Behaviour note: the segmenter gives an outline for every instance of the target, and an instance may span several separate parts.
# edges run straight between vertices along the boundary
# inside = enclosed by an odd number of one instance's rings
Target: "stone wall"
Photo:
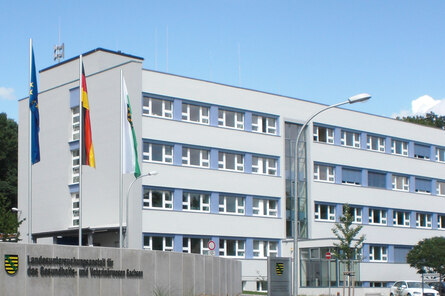
[[[239,261],[211,256],[167,252],[97,247],[76,247],[72,246],[0,243],[0,257],[2,261],[2,269],[0,273],[0,294],[5,296],[20,295],[44,296],[75,295],[82,296],[95,295],[191,295],[241,295],[241,265]]]

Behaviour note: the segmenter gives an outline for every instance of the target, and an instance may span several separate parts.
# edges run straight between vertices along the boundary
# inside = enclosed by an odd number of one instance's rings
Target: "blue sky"
[[[0,6],[0,111],[17,120],[17,100],[27,96],[29,71],[29,38],[33,38],[37,70],[53,65],[53,46],[58,43],[60,26],[61,41],[65,43],[65,59],[98,47],[121,51],[145,58],[144,68],[253,89],[329,104],[339,102],[357,93],[368,92],[374,97],[366,104],[352,105],[352,109],[385,116],[396,114],[410,114],[445,101],[445,1],[432,0],[426,1],[393,0],[389,1],[366,0],[260,1],[247,0],[229,1],[85,1],[2,1]],[[427,95],[415,102],[424,108],[412,108],[412,101]]]

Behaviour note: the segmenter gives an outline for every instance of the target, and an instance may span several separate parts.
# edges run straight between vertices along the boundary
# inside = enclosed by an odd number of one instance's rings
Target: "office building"
[[[32,167],[32,234],[37,243],[78,244],[79,193],[82,189],[82,222],[85,244],[119,247],[119,195],[128,195],[128,217],[124,221],[129,247],[204,254],[234,258],[242,261],[244,290],[267,290],[267,256],[293,257],[293,206],[295,182],[295,140],[299,129],[310,116],[325,107],[323,104],[144,69],[143,58],[103,49],[95,49],[83,55],[88,92],[96,168],[82,166],[81,187],[79,185],[79,56],[40,71],[39,84],[40,139],[41,161]],[[344,205],[349,203],[354,213],[355,223],[363,225],[362,233],[366,235],[360,263],[357,268],[357,284],[364,292],[385,287],[396,280],[417,277],[416,272],[406,264],[406,253],[422,238],[445,235],[445,134],[443,130],[417,125],[379,116],[338,108],[319,114],[307,128],[299,157],[300,168],[298,225],[300,230],[299,245],[300,258],[299,277],[299,293],[308,295],[319,294],[319,288],[328,288],[328,264],[324,256],[335,240],[332,229],[342,214]],[[142,177],[128,190],[135,176],[126,174],[120,187],[120,70],[122,70],[129,93],[138,145],[139,164],[143,174],[156,170],[159,175]],[[27,217],[28,183],[28,99],[19,101],[19,206]],[[334,286],[341,286],[343,280],[341,266],[334,261],[331,265],[331,281]],[[26,220],[20,231],[26,240],[27,224]],[[209,241],[215,242],[215,250],[209,245]]]

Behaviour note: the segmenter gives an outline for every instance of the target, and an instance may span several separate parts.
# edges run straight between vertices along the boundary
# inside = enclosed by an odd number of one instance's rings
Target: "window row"
[[[209,106],[187,103],[181,101],[181,118],[179,120],[208,125],[212,123],[211,117],[214,116],[216,121],[216,115],[217,117],[217,126],[222,127],[243,130],[249,130],[253,132],[277,135],[278,131],[278,118],[273,116],[268,116],[257,114],[252,114],[250,111],[251,117],[251,124],[246,128],[246,111],[235,111],[221,107],[217,107],[217,112],[213,115]],[[166,118],[170,119],[174,119],[174,111],[175,105],[173,100],[163,99],[144,96],[143,103],[143,114],[146,115]]]
[[[173,236],[151,236],[145,235],[143,239],[144,249],[151,250],[167,251],[182,250],[183,253],[191,253],[205,255],[210,255],[211,251],[209,246],[211,239],[209,238],[200,238],[183,236],[182,241],[182,246],[180,245],[175,248],[175,240]],[[246,240],[242,239],[219,239],[219,248],[215,249],[215,253],[222,257],[231,257],[246,258]],[[252,258],[264,258],[278,256],[278,241],[260,240],[252,240]]]
[[[314,180],[332,183],[339,183],[353,185],[396,190],[410,192],[410,182],[413,182],[413,192],[428,194],[434,193],[436,195],[445,196],[445,181],[434,180],[435,186],[433,184],[433,180],[419,177],[413,177],[376,171],[372,171],[343,167],[337,171],[341,173],[341,177],[336,180],[336,167],[331,165],[314,164]]]
[[[279,217],[278,206],[278,199],[269,199],[253,197],[251,199],[251,206],[247,207],[246,196],[241,196],[222,194],[215,194],[218,204],[218,208],[211,212],[211,204],[212,196],[210,193],[200,192],[189,192],[181,190],[182,192],[182,211],[189,211],[209,213],[234,214],[239,215],[247,215],[247,210],[252,216]],[[175,190],[168,190],[144,188],[143,193],[143,207],[147,209],[156,209],[173,210],[173,208],[177,209],[179,207],[174,207],[174,200]],[[181,201],[177,201],[175,202],[180,203]]]
[[[173,164],[174,144],[166,144],[143,142],[143,160],[146,161]],[[206,168],[211,168],[211,164],[210,159],[211,149],[202,149],[198,148],[182,147],[182,166],[188,166]],[[218,151],[218,165],[217,169],[224,170],[243,172],[247,171],[245,160],[246,154],[242,153]],[[250,170],[253,174],[260,174],[276,176],[278,175],[278,159],[276,158],[252,155],[252,158]]]
[[[425,213],[419,212],[411,213],[410,211],[402,210],[391,210],[392,214],[392,219],[389,219],[388,214],[390,211],[386,209],[367,208],[354,206],[350,206],[350,213],[353,218],[353,223],[362,224],[405,227],[433,229],[433,216],[437,216],[435,228],[442,230],[445,230],[445,214],[440,214],[434,215],[430,213]],[[316,203],[314,210],[314,219],[317,221],[322,221],[337,222],[336,210],[338,208],[334,205]],[[366,219],[364,215],[365,210],[367,214]]]
[[[407,141],[396,139],[389,139],[386,137],[361,133],[341,129],[339,143],[340,145],[359,149],[366,149],[368,150],[404,156],[410,156],[410,147],[409,142]],[[414,142],[413,150],[411,156],[415,158],[429,160],[434,158],[437,162],[445,162],[445,148],[435,147],[435,149],[431,149],[431,146]],[[313,138],[314,142],[318,142],[331,144],[335,144],[334,128],[313,125]],[[366,136],[366,145],[361,141],[362,136]],[[388,140],[391,141],[387,144],[391,146],[386,145]]]

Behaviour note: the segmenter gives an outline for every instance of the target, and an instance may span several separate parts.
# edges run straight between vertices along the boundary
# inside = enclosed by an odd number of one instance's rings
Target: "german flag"
[[[95,159],[93,146],[92,139],[90,116],[86,79],[83,62],[82,63],[81,93],[82,115],[82,129],[81,133],[82,139],[82,165],[87,165],[95,168]]]

